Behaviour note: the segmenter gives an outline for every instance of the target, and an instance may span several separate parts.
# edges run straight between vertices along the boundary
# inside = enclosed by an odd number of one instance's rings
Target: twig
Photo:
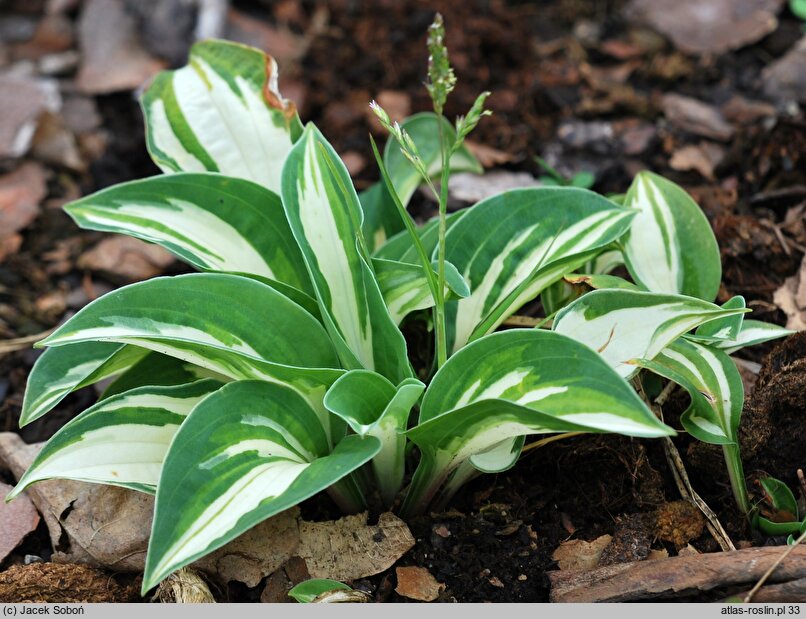
[[[505,319],[503,323],[504,326],[521,327],[528,327],[532,328],[536,326],[540,323],[540,319],[527,316],[517,315],[512,315]]]
[[[36,334],[28,336],[6,340],[0,343],[0,355],[7,354],[15,351],[22,350],[29,347],[33,344],[46,337],[54,330],[49,328],[49,330]]]
[[[678,450],[670,437],[663,437],[664,452],[674,478],[677,487],[683,499],[693,502],[706,518],[706,526],[709,532],[719,545],[723,551],[737,550],[718,518],[714,512],[692,487],[683,462]],[[641,396],[648,404],[658,418],[663,421],[662,406],[678,385],[671,381],[667,384],[655,400],[654,404],[650,403],[640,380],[636,381]]]
[[[785,550],[770,567],[752,589],[748,592],[743,601],[745,604],[751,602],[753,597],[769,578],[775,570],[795,549],[800,544],[806,539],[806,531],[804,531],[794,543]]]

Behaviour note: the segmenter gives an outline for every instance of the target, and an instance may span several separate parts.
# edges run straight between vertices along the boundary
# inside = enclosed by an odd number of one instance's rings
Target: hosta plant
[[[724,445],[739,500],[744,496],[744,481],[735,441],[743,388],[728,354],[746,345],[782,335],[777,327],[745,320],[743,299],[713,304],[720,282],[719,253],[706,219],[685,191],[652,173],[640,173],[620,204],[585,189],[559,186],[508,191],[448,216],[447,187],[451,170],[480,170],[463,141],[483,117],[486,92],[454,126],[441,113],[454,82],[438,19],[429,33],[429,89],[436,113],[419,114],[398,125],[373,106],[392,136],[377,158],[382,181],[358,195],[338,154],[313,124],[302,125],[293,105],[279,95],[275,62],[255,49],[215,40],[195,44],[187,67],[159,75],[142,96],[149,152],[165,174],[111,187],[67,205],[67,213],[83,228],[131,235],[164,247],[200,272],[159,278],[120,288],[90,303],[40,343],[46,348],[31,373],[20,418],[23,425],[45,415],[73,390],[116,376],[99,401],[53,435],[9,497],[42,479],[65,478],[120,486],[155,495],[155,510],[142,590],[146,591],[177,569],[222,546],[257,523],[324,490],[348,513],[376,504],[410,517],[449,499],[463,483],[481,472],[501,472],[516,463],[527,435],[610,432],[643,438],[674,435],[635,391],[643,372],[654,372],[683,385],[693,396],[682,427],[699,439]],[[567,284],[573,294],[556,294],[540,328],[497,330],[522,305]],[[435,194],[439,215],[417,226],[405,209],[415,190],[423,184]],[[435,340],[433,362],[424,363],[403,334],[414,323],[431,325]],[[623,263],[632,282],[611,272]]]

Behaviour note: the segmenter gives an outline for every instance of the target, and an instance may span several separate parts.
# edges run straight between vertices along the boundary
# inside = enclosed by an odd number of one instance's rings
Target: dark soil
[[[650,50],[624,61],[603,50],[603,41],[626,40],[632,29],[621,15],[622,1],[557,0],[535,3],[471,0],[459,2],[413,0],[372,2],[252,2],[234,1],[235,8],[270,24],[282,23],[294,33],[307,33],[319,6],[327,6],[328,26],[315,35],[302,59],[282,73],[281,89],[295,93],[303,120],[314,120],[340,153],[355,152],[363,163],[354,178],[359,189],[377,180],[367,135],[371,130],[366,104],[385,89],[407,94],[413,112],[429,108],[425,88],[425,33],[436,8],[445,16],[452,59],[459,81],[446,109],[448,117],[466,112],[480,90],[490,90],[493,116],[482,121],[472,140],[508,154],[507,169],[542,174],[533,157],[539,155],[567,175],[584,170],[596,172],[598,192],[624,192],[636,170],[648,167],[682,184],[696,197],[712,223],[722,251],[724,274],[719,300],[744,294],[755,318],[783,324],[787,318],[772,302],[773,292],[799,268],[806,243],[803,218],[786,214],[806,201],[806,124],[801,116],[784,114],[739,124],[711,178],[669,168],[670,155],[681,146],[701,141],[664,120],[661,99],[666,92],[680,93],[719,106],[735,95],[760,100],[762,67],[785,53],[801,35],[798,20],[784,11],[778,30],[754,45],[715,57],[699,59],[682,54],[656,34]],[[551,555],[562,541],[616,534],[635,559],[662,548],[674,555],[677,545],[659,540],[651,526],[636,534],[658,508],[679,498],[660,443],[613,436],[568,438],[527,454],[514,469],[496,476],[481,476],[462,490],[444,513],[432,514],[410,523],[418,543],[399,564],[424,566],[446,587],[442,601],[548,601],[547,571],[556,567]],[[24,232],[23,248],[0,263],[0,338],[22,337],[47,330],[94,297],[122,283],[119,279],[78,269],[74,261],[101,236],[79,231],[57,207],[65,201],[111,184],[158,173],[146,154],[140,111],[131,92],[95,97],[109,143],[85,175],[52,168],[48,202],[36,222]],[[755,393],[749,394],[742,429],[747,477],[767,473],[795,485],[795,470],[803,466],[806,437],[806,339],[797,335],[775,350],[759,374]],[[720,451],[682,437],[676,440],[696,489],[722,519],[733,539],[760,544],[780,542],[754,536],[734,507]],[[26,378],[38,353],[26,350],[0,356],[0,430],[16,431]],[[91,388],[67,397],[56,411],[19,432],[28,443],[44,440],[97,397]],[[394,569],[357,584],[383,601],[406,601],[394,592]],[[43,524],[2,566],[21,562],[25,553],[49,558],[49,541]],[[257,601],[262,590],[233,585],[215,592],[223,601]],[[305,514],[325,518],[337,515],[325,498],[304,505]],[[687,404],[685,395],[672,396],[664,411],[673,426]],[[40,300],[55,289],[67,292],[67,305],[50,308]],[[605,138],[586,135],[591,120],[609,124],[614,133]],[[719,550],[707,532],[690,542],[702,552]],[[759,363],[774,347],[767,344],[742,355]],[[434,206],[418,196],[413,212],[427,217]],[[37,15],[31,3],[18,0],[7,10]],[[634,65],[621,80],[615,76],[631,61]],[[596,37],[582,36],[594,24]],[[610,552],[617,560],[626,549]]]

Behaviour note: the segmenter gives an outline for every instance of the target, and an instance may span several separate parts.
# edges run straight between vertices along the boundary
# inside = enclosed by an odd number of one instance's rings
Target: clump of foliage
[[[216,40],[195,44],[187,67],[159,75],[142,97],[149,152],[165,174],[112,187],[67,205],[66,210],[82,228],[126,234],[161,245],[201,273],[156,278],[115,290],[89,304],[47,337],[26,389],[21,425],[42,417],[71,391],[115,375],[99,402],[68,423],[49,441],[10,496],[42,479],[67,478],[120,486],[157,495],[143,587],[147,591],[172,572],[223,545],[261,521],[325,490],[345,512],[361,510],[373,501],[409,517],[448,500],[467,481],[481,472],[500,472],[517,463],[527,435],[610,432],[643,438],[674,435],[634,389],[649,371],[686,387],[693,400],[681,423],[695,438],[723,445],[737,501],[749,509],[736,439],[743,398],[742,383],[729,354],[744,346],[783,335],[784,329],[745,319],[742,297],[714,305],[722,273],[717,245],[705,216],[684,190],[651,172],[640,173],[619,203],[585,189],[563,186],[511,190],[449,215],[446,208],[450,172],[481,169],[462,142],[485,115],[485,92],[454,126],[440,114],[455,82],[439,19],[429,33],[428,87],[436,112],[415,115],[398,125],[377,105],[374,111],[392,135],[378,161],[383,181],[358,195],[336,151],[313,124],[303,126],[292,104],[280,97],[275,61],[255,49]],[[400,326],[425,315],[433,326],[436,353],[432,362],[416,367]],[[540,328],[496,331],[520,306],[542,295],[547,316]],[[430,187],[440,207],[437,218],[418,226],[405,209],[419,185]],[[633,281],[611,274],[622,263]],[[417,465],[406,488],[406,465]]]

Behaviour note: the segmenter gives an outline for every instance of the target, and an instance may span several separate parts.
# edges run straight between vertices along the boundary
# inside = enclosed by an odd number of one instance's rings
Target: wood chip
[[[612,539],[611,535],[604,535],[590,542],[579,540],[571,540],[561,543],[552,555],[552,559],[557,562],[560,570],[589,570],[598,566],[600,558],[604,549],[609,545]]]

